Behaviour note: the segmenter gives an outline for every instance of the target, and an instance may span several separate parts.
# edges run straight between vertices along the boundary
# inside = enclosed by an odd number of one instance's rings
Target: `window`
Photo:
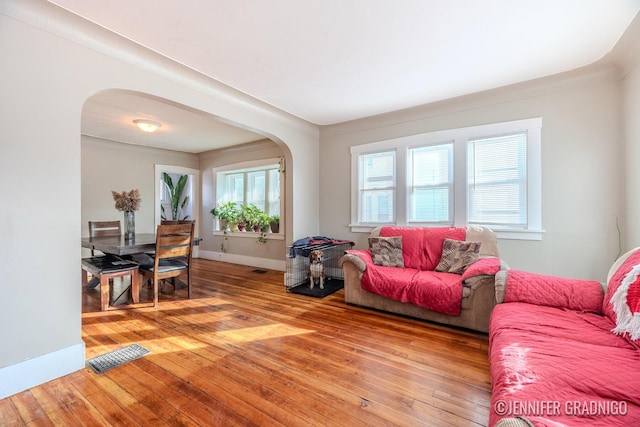
[[[352,147],[352,208],[351,221],[352,231],[370,231],[372,227],[383,224],[433,226],[454,225],[482,225],[492,228],[501,238],[540,239],[542,234],[541,223],[541,118],[510,122],[428,133]]]
[[[526,151],[527,136],[524,132],[496,137],[477,139],[468,141],[468,164],[467,171],[468,223],[495,226],[523,228],[527,227],[527,198]]]
[[[282,188],[280,178],[280,159],[270,159],[262,161],[247,162],[214,169],[216,196],[215,194],[216,206],[231,201],[238,205],[249,204],[254,204],[271,216],[281,214]]]
[[[453,223],[453,211],[452,207],[453,197],[453,142],[445,144],[408,149],[408,172],[410,193],[409,198],[409,210],[408,221],[412,223]]]
[[[361,223],[386,223],[393,222],[394,218],[395,184],[395,151],[379,152],[360,156],[359,196],[361,208],[359,218]]]

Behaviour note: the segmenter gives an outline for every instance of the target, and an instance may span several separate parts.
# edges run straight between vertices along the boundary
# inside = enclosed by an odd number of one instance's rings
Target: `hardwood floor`
[[[86,344],[87,359],[135,342],[151,350],[150,354],[99,375],[88,368],[0,400],[0,426],[43,425],[85,426],[90,425],[310,426],[487,426],[490,400],[490,379],[487,356],[488,341],[486,335],[345,305],[342,290],[320,300],[285,292],[282,272],[270,271],[260,274],[250,267],[199,259],[193,261],[193,298],[185,301],[184,290],[162,294],[159,309],[145,308],[99,312],[99,289],[83,290],[82,337]]]

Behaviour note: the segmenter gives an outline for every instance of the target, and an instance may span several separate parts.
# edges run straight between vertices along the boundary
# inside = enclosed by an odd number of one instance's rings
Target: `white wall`
[[[622,148],[620,125],[621,105],[619,76],[616,68],[595,67],[591,70],[573,73],[460,98],[408,110],[327,127],[321,128],[321,230],[332,237],[351,239],[361,248],[367,246],[366,234],[351,233],[348,226],[350,215],[350,146],[425,132],[536,117],[542,117],[542,123],[543,227],[546,231],[541,241],[499,240],[501,256],[514,268],[546,274],[603,280],[618,251],[618,240],[615,218],[623,215],[622,172],[619,153]]]
[[[4,121],[0,131],[0,173],[3,207],[0,211],[0,271],[5,291],[0,299],[0,338],[0,398],[84,366],[84,352],[81,337],[80,260],[81,214],[81,156],[80,119],[84,101],[99,91],[109,89],[133,90],[172,100],[262,133],[271,139],[289,147],[288,166],[292,184],[288,189],[292,202],[288,208],[287,234],[291,236],[318,233],[318,200],[305,190],[318,186],[318,160],[306,153],[318,151],[318,131],[316,127],[231,89],[93,25],[47,2],[35,0],[0,1],[0,112]]]
[[[626,208],[625,215],[626,219],[625,228],[625,250],[640,246],[640,122],[640,45],[636,40],[640,40],[640,18],[636,18],[636,31],[632,34],[636,44],[635,56],[631,55],[629,66],[624,68],[625,76],[622,86],[624,139],[625,143],[623,156],[626,174],[624,192],[625,192]]]
[[[199,165],[198,155],[169,150],[138,146],[99,139],[87,136],[81,137],[81,236],[88,236],[88,220],[123,220],[123,213],[116,210],[111,191],[128,191],[134,189],[139,189],[141,200],[140,208],[136,213],[136,233],[155,233],[155,191],[157,183],[155,181],[155,164],[167,165],[198,169]]]

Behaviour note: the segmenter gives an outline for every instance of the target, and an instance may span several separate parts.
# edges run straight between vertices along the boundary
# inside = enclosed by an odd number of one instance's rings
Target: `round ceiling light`
[[[150,133],[155,132],[162,125],[159,123],[154,121],[142,119],[137,119],[132,121],[142,130],[142,131]]]

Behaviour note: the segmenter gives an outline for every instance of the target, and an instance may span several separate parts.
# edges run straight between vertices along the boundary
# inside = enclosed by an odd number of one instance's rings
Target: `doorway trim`
[[[162,198],[161,177],[163,172],[174,174],[188,175],[192,176],[193,193],[192,202],[192,219],[196,221],[196,226],[194,230],[195,237],[199,237],[199,228],[201,224],[199,220],[201,195],[200,194],[200,170],[180,166],[155,164],[155,176],[154,180],[155,184],[154,216],[155,228],[161,223],[161,196]],[[193,257],[198,258],[198,247],[194,245],[193,252]]]

